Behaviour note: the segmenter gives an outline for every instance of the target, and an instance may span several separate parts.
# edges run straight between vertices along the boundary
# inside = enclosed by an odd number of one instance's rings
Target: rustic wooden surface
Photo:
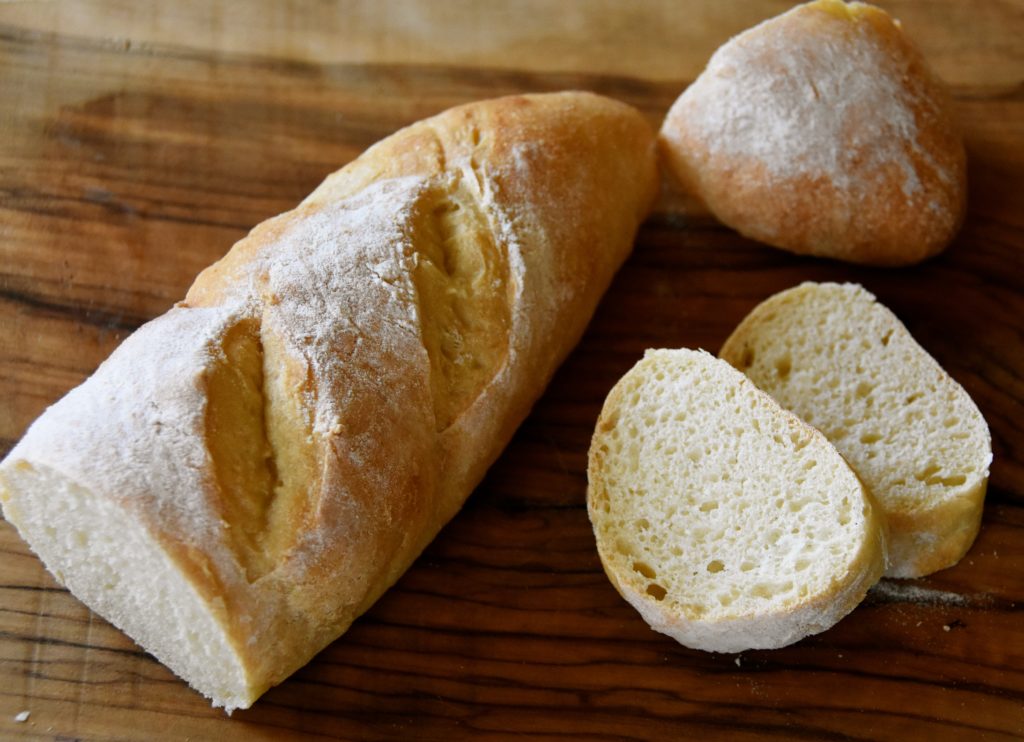
[[[0,525],[0,737],[111,739],[472,738],[518,734],[570,738],[802,737],[807,738],[1010,738],[1024,735],[1024,426],[1024,6],[1016,2],[886,2],[952,87],[969,144],[971,192],[967,225],[947,254],[913,269],[870,270],[786,255],[743,240],[676,195],[664,196],[581,343],[478,492],[411,570],[349,633],[250,709],[227,718],[56,585],[8,524]],[[779,2],[598,1],[498,3],[351,2],[344,5],[255,2],[133,3],[104,1],[0,4],[0,455],[9,449],[36,415],[92,371],[129,332],[179,299],[195,275],[260,220],[293,206],[327,174],[397,127],[454,104],[511,92],[587,88],[639,105],[654,124],[727,36],[787,7]],[[966,560],[953,569],[910,583],[886,583],[836,628],[783,650],[720,656],[691,651],[651,631],[611,587],[600,569],[584,507],[586,447],[603,396],[646,347],[699,346],[715,351],[739,319],[762,298],[806,279],[857,280],[879,295],[975,399],[992,427],[995,458],[982,533]]]

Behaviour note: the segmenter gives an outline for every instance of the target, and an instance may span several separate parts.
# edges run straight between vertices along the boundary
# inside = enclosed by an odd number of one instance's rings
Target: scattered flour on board
[[[882,580],[869,590],[869,595],[878,602],[889,603],[900,603],[905,602],[926,605],[940,605],[965,607],[987,602],[989,596],[967,595],[927,588],[898,580]]]

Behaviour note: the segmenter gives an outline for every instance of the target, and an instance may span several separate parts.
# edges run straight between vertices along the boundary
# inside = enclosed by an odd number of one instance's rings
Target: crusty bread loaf
[[[112,621],[219,706],[243,709],[337,637],[398,578],[477,484],[581,333],[616,269],[627,255],[657,186],[653,134],[636,109],[589,93],[564,93],[499,99],[456,108],[394,134],[330,177],[296,209],[259,225],[220,261],[200,275],[184,301],[128,338],[88,381],[45,412],[0,466],[3,511],[54,574],[88,605]]]
[[[765,300],[744,319],[723,346],[720,355],[793,412],[820,429],[840,451],[874,495],[886,515],[891,532],[889,577],[917,577],[954,565],[967,552],[978,531],[992,454],[989,430],[978,408],[966,393],[913,338],[896,316],[859,285],[806,283]]]
[[[917,262],[942,250],[958,231],[966,205],[966,156],[947,95],[900,28],[884,11],[866,4],[819,0],[793,9],[735,37],[717,51],[702,74],[674,103],[661,128],[660,142],[668,167],[689,191],[703,199],[717,219],[754,239],[794,252],[878,265],[901,265]]]
[[[588,506],[602,563],[613,584],[653,628],[692,648],[724,652],[781,647],[828,628],[852,610],[883,572],[885,557],[884,523],[869,496],[837,451],[819,432],[785,410],[727,364],[706,353],[687,350],[651,350],[610,392],[599,419],[590,448]]]

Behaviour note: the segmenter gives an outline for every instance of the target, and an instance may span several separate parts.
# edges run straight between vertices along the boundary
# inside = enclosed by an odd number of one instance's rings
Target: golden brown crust
[[[966,155],[947,94],[898,25],[884,11],[859,3],[847,5],[830,0],[804,5],[744,33],[721,48],[698,80],[675,102],[662,127],[659,144],[662,157],[684,187],[701,197],[718,219],[747,236],[790,251],[876,265],[903,265],[918,262],[943,250],[960,228],[966,205]]]
[[[167,410],[192,414],[175,456],[165,456],[166,479],[195,482],[162,498],[147,492],[153,474],[140,467],[113,493],[101,472],[84,472],[88,448],[69,450],[54,466],[101,497],[131,509],[200,595],[236,651],[247,677],[229,698],[216,689],[199,687],[219,704],[246,706],[339,635],[399,577],[475,487],[581,334],[612,275],[630,251],[636,229],[653,201],[657,184],[653,134],[636,109],[586,92],[499,98],[456,108],[397,132],[330,177],[296,209],[263,223],[196,279],[185,300],[106,363],[105,376],[163,374],[155,365],[174,336],[199,359],[165,380],[165,408],[137,393],[155,421],[128,419],[126,435],[142,439],[163,428]],[[49,441],[69,434],[77,405],[98,404],[85,392],[41,419],[10,457],[51,457]],[[102,409],[90,411],[103,442]],[[111,469],[120,466],[115,453],[104,453]]]
[[[380,180],[414,177],[440,180],[453,174],[483,182],[496,208],[514,223],[510,237],[521,244],[522,272],[511,279],[520,281],[507,341],[508,364],[487,381],[483,392],[432,440],[424,429],[404,433],[393,426],[377,427],[378,440],[363,449],[372,457],[355,468],[343,454],[344,433],[330,443],[336,455],[325,455],[323,491],[329,492],[341,482],[366,482],[322,499],[315,519],[294,530],[357,543],[350,548],[326,552],[298,590],[291,576],[283,581],[292,592],[292,609],[308,617],[323,613],[331,620],[313,628],[317,646],[331,640],[393,583],[458,508],[514,432],[562,358],[577,341],[596,303],[631,246],[634,232],[654,197],[653,137],[638,114],[622,105],[588,94],[511,97],[459,107],[399,131],[329,178],[304,201],[293,218],[302,219],[320,206],[353,196]],[[243,243],[198,278],[187,301],[225,291],[224,269],[240,271],[281,234],[277,220],[254,231],[258,245]],[[419,448],[407,462],[401,482],[380,493],[366,474],[395,468],[394,448]],[[310,653],[295,646],[268,672],[275,683],[294,670],[295,657]],[[349,425],[359,428],[381,412],[369,398]],[[420,396],[398,403],[403,419],[429,401]],[[352,534],[348,524],[368,518],[376,524],[369,533]],[[334,585],[346,583],[333,600],[325,598],[327,585]],[[380,565],[376,574],[352,565]],[[405,371],[426,376],[426,368]]]

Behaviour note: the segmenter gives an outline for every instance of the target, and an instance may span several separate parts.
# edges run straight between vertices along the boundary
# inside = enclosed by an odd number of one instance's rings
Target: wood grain
[[[807,738],[812,739],[1019,738],[1024,729],[1024,422],[1024,16],[1019,5],[993,2],[891,3],[953,90],[969,145],[971,192],[967,224],[949,252],[914,269],[872,270],[787,255],[745,241],[675,193],[666,192],[580,345],[468,505],[397,585],[349,633],[249,710],[226,717],[57,586],[9,525],[0,525],[0,737],[100,739],[487,739],[519,734],[547,738]],[[655,125],[713,49],[731,34],[781,9],[781,3],[534,3],[517,15],[470,3],[382,4],[376,16],[365,1],[331,8],[226,3],[150,5],[92,1],[0,6],[0,452],[6,452],[40,411],[89,374],[129,332],[179,299],[196,274],[259,221],[293,206],[327,174],[397,127],[457,103],[513,92],[585,87],[638,105]],[[917,339],[966,387],[990,423],[996,455],[981,536],[959,566],[913,583],[887,583],[836,628],[786,649],[721,656],[692,651],[650,631],[603,577],[584,508],[586,448],[605,393],[648,347],[718,347],[745,313],[769,294],[808,279],[860,281],[903,319]]]

